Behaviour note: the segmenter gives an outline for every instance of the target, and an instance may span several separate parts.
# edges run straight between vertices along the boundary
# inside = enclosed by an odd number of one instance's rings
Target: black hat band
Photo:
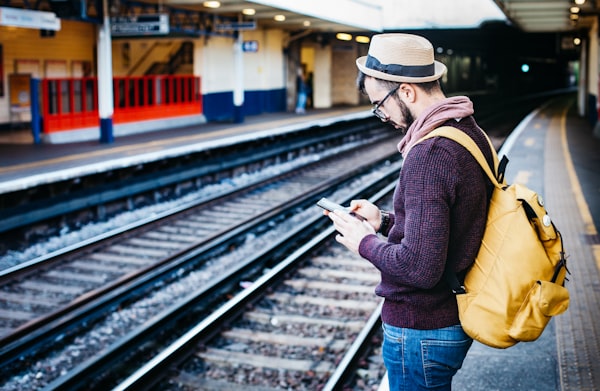
[[[367,68],[395,76],[414,77],[422,77],[433,76],[435,72],[435,67],[434,63],[427,65],[418,65],[410,66],[412,65],[389,64],[381,64],[379,60],[372,56],[368,55],[365,64]]]

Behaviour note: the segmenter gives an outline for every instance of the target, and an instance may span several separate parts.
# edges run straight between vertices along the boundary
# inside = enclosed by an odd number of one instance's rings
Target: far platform
[[[56,144],[34,144],[29,130],[25,129],[7,131],[0,135],[0,193],[5,193],[59,180],[69,179],[88,174],[102,172],[115,168],[131,166],[216,147],[231,145],[244,141],[258,139],[317,126],[326,126],[334,123],[372,117],[369,106],[309,110],[306,114],[284,113],[274,113],[247,117],[243,123],[209,123],[193,126],[154,131],[119,137],[111,143],[103,143],[96,141]]]

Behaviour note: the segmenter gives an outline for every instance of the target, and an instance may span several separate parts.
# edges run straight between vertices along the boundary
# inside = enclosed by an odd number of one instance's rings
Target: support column
[[[234,123],[242,123],[244,120],[243,110],[244,100],[244,82],[243,84],[244,76],[243,51],[243,36],[241,31],[236,31],[237,36],[234,45],[234,88],[233,92],[234,114]]]
[[[100,125],[100,142],[107,143],[112,143],[114,140],[113,125],[113,114],[114,110],[113,91],[112,54],[110,21],[108,10],[108,0],[103,0],[103,23],[98,30],[97,54],[98,60],[98,102]]]
[[[589,114],[590,120],[594,128],[594,135],[596,138],[600,138],[600,121],[598,120],[600,116],[600,104],[599,100],[600,92],[600,82],[599,77],[600,61],[599,52],[600,54],[598,35],[599,26],[597,17],[595,19],[592,28],[590,28],[589,37],[589,48],[590,48],[588,60],[589,68],[589,73],[588,87],[590,92],[591,102],[593,102],[594,106],[590,108],[595,112]]]
[[[588,77],[589,79],[588,70],[588,54],[590,46],[589,37],[582,37],[580,47],[581,47],[579,59],[579,70],[578,85],[577,102],[578,114],[582,117],[586,116],[586,115],[590,109],[588,106]]]

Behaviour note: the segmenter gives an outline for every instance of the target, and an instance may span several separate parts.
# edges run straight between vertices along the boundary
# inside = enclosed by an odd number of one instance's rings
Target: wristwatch
[[[381,219],[381,223],[378,232],[381,233],[386,233],[389,227],[390,221],[390,216],[389,212],[381,211],[380,210]]]

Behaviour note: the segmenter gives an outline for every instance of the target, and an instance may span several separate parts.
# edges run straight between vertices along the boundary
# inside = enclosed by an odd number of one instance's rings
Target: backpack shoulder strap
[[[495,174],[490,167],[481,150],[470,136],[463,132],[453,127],[445,126],[436,129],[417,141],[417,143],[427,139],[440,136],[448,138],[456,142],[461,145],[470,152],[487,175],[495,187],[500,189],[504,187],[504,170],[506,163],[504,157],[502,163],[499,163],[497,154],[489,138],[484,134],[489,143],[493,158],[494,170],[498,175]],[[465,287],[461,283],[458,277],[451,269],[450,265],[447,264],[444,271],[444,278],[454,294],[462,294],[466,293]]]
[[[504,184],[504,180],[503,175],[497,174],[500,169],[500,165],[497,154],[489,138],[484,134],[490,146],[492,152],[495,174],[491,169],[481,150],[473,140],[472,138],[465,133],[451,126],[444,126],[434,130],[419,140],[417,143],[433,137],[446,137],[460,144],[472,154],[491,181],[495,186],[501,188]]]

